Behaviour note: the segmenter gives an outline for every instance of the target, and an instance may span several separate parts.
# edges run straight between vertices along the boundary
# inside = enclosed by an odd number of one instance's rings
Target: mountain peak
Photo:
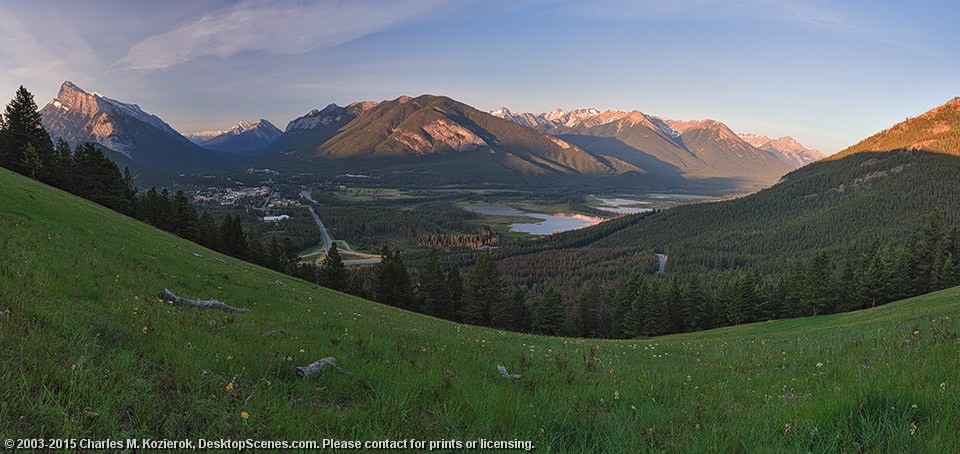
[[[190,138],[205,148],[239,154],[261,149],[273,143],[282,133],[279,129],[265,119],[260,119],[255,122],[241,121],[228,131],[209,131],[192,134]]]
[[[58,95],[40,110],[43,125],[53,138],[61,138],[72,145],[83,142],[90,142],[98,144],[110,151],[121,154],[142,164],[166,167],[198,164],[214,157],[193,144],[158,117],[142,110],[138,105],[123,102],[103,96],[95,92],[89,93],[67,79],[62,83]]]
[[[71,81],[68,80],[63,82],[60,88],[60,92],[62,93],[65,91],[73,91],[85,94],[87,93]]]
[[[861,151],[875,151],[879,152],[905,148],[917,149],[954,155],[960,155],[960,149],[957,145],[960,140],[960,97],[955,97],[949,101],[916,117],[910,118],[872,136],[834,155],[837,158]]]
[[[772,154],[779,159],[796,167],[800,167],[809,163],[822,159],[826,156],[817,149],[807,148],[801,144],[795,139],[789,136],[782,136],[776,139],[772,139],[764,134],[756,133],[743,133],[739,135],[744,141],[757,148]]]

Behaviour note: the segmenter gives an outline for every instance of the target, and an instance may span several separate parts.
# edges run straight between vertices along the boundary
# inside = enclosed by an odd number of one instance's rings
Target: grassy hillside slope
[[[656,339],[619,342],[537,337],[464,326],[390,308],[326,290],[224,257],[102,208],[0,169],[0,435],[4,438],[105,438],[360,439],[531,439],[540,450],[567,452],[738,451],[749,448],[822,452],[828,450],[957,451],[960,414],[955,364],[960,330],[960,288],[861,312],[766,323]],[[186,297],[216,298],[252,312],[235,314],[170,305],[153,296],[165,286]],[[298,379],[293,368],[330,355],[355,376],[333,373]],[[498,362],[524,377],[516,383],[501,379],[495,368]],[[265,335],[279,329],[289,334]]]

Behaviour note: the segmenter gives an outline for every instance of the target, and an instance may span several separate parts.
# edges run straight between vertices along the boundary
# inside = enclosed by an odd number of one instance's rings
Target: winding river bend
[[[597,224],[604,219],[577,214],[563,213],[545,214],[526,211],[508,206],[498,205],[466,205],[465,209],[476,213],[495,216],[520,216],[541,219],[541,222],[531,223],[515,223],[510,226],[510,231],[527,233],[535,235],[546,235],[554,233],[578,229]]]

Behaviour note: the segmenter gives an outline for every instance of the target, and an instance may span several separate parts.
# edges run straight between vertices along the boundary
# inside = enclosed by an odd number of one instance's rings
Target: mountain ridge
[[[899,149],[917,149],[960,156],[960,97],[956,97],[943,104],[915,117],[909,118],[877,133],[870,136],[830,157],[832,159],[838,159],[855,153],[868,151],[881,152]]]
[[[556,136],[598,155],[622,160],[654,174],[663,175],[676,181],[693,181],[710,178],[732,178],[744,181],[746,186],[754,190],[771,185],[794,166],[743,141],[724,124],[713,120],[678,121],[665,119],[636,110],[630,111],[611,110],[601,111],[595,108],[576,109],[569,111],[558,109],[545,113],[514,113],[505,107],[493,110],[491,114],[521,124],[535,124],[534,128],[546,134]]]
[[[273,143],[283,133],[277,127],[264,118],[254,122],[240,121],[236,126],[199,142],[200,146],[209,149],[247,155],[251,154],[250,152],[262,149]]]
[[[180,170],[208,165],[225,158],[225,154],[200,147],[179,133],[157,116],[145,112],[136,104],[129,104],[106,97],[96,92],[89,93],[69,81],[64,81],[57,96],[40,110],[43,125],[53,139],[62,138],[72,145],[83,142],[92,142],[100,145],[108,151],[143,165],[161,170]]]
[[[535,128],[548,133],[552,130],[562,128],[593,127],[628,119],[630,125],[643,124],[652,130],[656,128],[675,139],[680,138],[682,131],[688,127],[715,123],[729,129],[726,125],[715,120],[699,120],[681,121],[668,119],[638,111],[607,110],[601,111],[593,107],[566,111],[559,108],[543,113],[513,113],[509,108],[502,106],[491,111],[492,115]],[[806,148],[791,137],[785,136],[778,139],[771,139],[761,134],[737,134],[742,139],[752,146],[766,152],[773,157],[796,168],[823,157],[819,151]]]

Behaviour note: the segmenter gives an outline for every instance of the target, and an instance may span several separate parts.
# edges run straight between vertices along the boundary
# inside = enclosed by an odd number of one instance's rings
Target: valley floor
[[[820,452],[835,451],[956,452],[960,449],[960,403],[956,367],[960,335],[960,287],[859,312],[731,327],[712,331],[629,341],[604,341],[524,335],[462,325],[404,311],[340,294],[217,254],[67,194],[0,170],[0,399],[1,438],[210,438],[296,440],[316,439],[529,440],[539,449],[561,452],[736,452],[752,450]],[[163,287],[187,298],[217,299],[251,312],[230,313],[173,305],[155,296]],[[294,369],[329,355],[353,375],[331,372],[300,378]],[[496,369],[499,363],[522,378],[506,381]]]

